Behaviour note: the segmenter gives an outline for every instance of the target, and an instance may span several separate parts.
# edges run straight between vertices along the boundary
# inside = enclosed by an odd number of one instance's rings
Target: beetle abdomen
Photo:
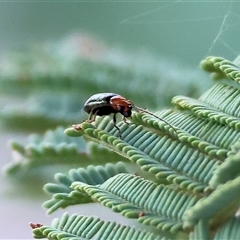
[[[93,108],[89,111],[87,112],[90,113],[90,112],[94,115],[102,116],[104,115],[108,115],[112,113],[117,113],[116,109],[115,111],[111,106],[103,106],[99,107]]]
[[[108,115],[112,113],[116,113],[117,111],[113,109],[111,105],[109,103],[110,99],[114,96],[116,96],[119,94],[111,93],[100,93],[92,95],[85,103],[84,106],[84,111],[88,113],[89,114],[100,115],[98,116]]]

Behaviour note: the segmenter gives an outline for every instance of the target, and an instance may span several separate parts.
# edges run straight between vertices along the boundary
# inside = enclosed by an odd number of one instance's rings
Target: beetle
[[[131,101],[120,95],[115,93],[100,93],[92,95],[85,103],[84,106],[84,111],[88,113],[89,115],[89,119],[88,117],[87,122],[94,122],[96,117],[96,116],[100,116],[113,114],[113,121],[114,125],[118,130],[121,138],[120,128],[116,125],[116,114],[119,113],[123,115],[123,120],[126,124],[127,123],[126,118],[131,117],[133,108],[135,111],[140,112],[144,112],[149,114],[159,119],[167,124],[176,131],[174,127],[167,122],[161,118],[150,112],[144,109],[138,107],[134,105]]]

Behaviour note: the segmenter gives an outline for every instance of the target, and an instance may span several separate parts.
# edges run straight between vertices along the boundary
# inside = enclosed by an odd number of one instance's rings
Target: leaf
[[[140,125],[131,124],[130,126],[120,123],[119,125],[122,135],[122,139],[113,136],[110,134],[117,134],[116,130],[112,125],[109,118],[105,118],[99,124],[98,120],[95,125],[103,128],[106,131],[97,129],[93,125],[86,123],[82,123],[82,129],[79,134],[84,134],[87,139],[100,144],[110,149],[127,158],[132,162],[137,163],[143,170],[155,174],[156,178],[166,178],[169,182],[178,183],[181,187],[198,192],[207,191],[207,185],[217,165],[220,165],[218,160],[204,154],[195,147],[190,147],[188,143],[191,139],[187,140],[187,143],[183,143],[177,139],[175,134],[171,128],[160,121],[152,120],[152,117],[148,118],[145,116],[144,120],[145,128]],[[202,175],[203,168],[206,169],[206,175]],[[132,117],[137,118],[141,116],[137,114]]]
[[[189,236],[189,240],[202,239],[210,239],[209,228],[208,224],[208,220],[204,219],[202,219],[195,225],[194,230],[195,231],[190,232]]]
[[[146,215],[145,224],[173,231],[174,226],[176,231],[193,231],[189,238],[209,238],[219,227],[236,213],[239,208],[239,194],[240,190],[238,160],[240,129],[239,110],[240,93],[237,87],[220,82],[206,92],[197,100],[191,98],[180,96],[173,98],[173,102],[179,109],[156,112],[156,117],[142,113],[133,114],[130,124],[118,123],[121,133],[121,138],[119,138],[117,129],[111,124],[110,118],[98,118],[94,124],[82,123],[78,130],[70,128],[66,130],[67,135],[82,136],[86,139],[100,144],[139,165],[144,170],[155,174],[156,178],[165,177],[172,185],[175,191],[181,191],[185,194],[197,197],[194,203],[183,210],[180,226],[171,222],[172,218],[159,220],[149,209],[144,206],[144,200],[148,198],[142,197],[138,190],[138,183],[136,179],[118,192],[114,190],[122,186],[120,180],[113,182],[118,175],[106,181],[106,186],[111,186],[111,191],[103,187],[105,183],[98,186],[92,186],[78,182],[72,184],[73,188],[81,192],[85,192],[94,199],[115,211],[120,212],[125,216],[140,219]],[[208,68],[217,72],[218,77],[224,76],[240,84],[240,68],[225,59],[211,57],[207,60],[213,65]],[[176,192],[172,196],[168,196],[167,200],[177,196]],[[169,213],[174,210],[173,205],[168,208]],[[143,205],[138,201],[138,197],[143,200]],[[163,203],[158,203],[158,206],[163,206]],[[161,121],[158,117],[162,118],[165,122]],[[144,187],[140,188],[144,193]],[[154,199],[148,194],[150,199]]]
[[[214,73],[213,78],[215,79],[219,79],[225,77],[229,78],[228,79],[236,81],[238,83],[240,83],[240,76],[239,74],[240,70],[238,66],[233,62],[231,62],[223,58],[219,57],[214,57],[210,56],[212,57],[208,57],[200,63],[203,69]]]
[[[29,136],[29,142],[25,146],[17,142],[11,142],[11,146],[12,150],[18,154],[16,158],[20,158],[20,161],[14,162],[5,167],[7,174],[19,173],[24,175],[29,169],[50,164],[55,165],[60,163],[66,165],[72,164],[76,166],[81,161],[88,159],[84,149],[86,145],[82,139],[71,139],[66,137],[63,133],[63,128],[59,126],[56,130],[52,131],[50,130],[46,132],[44,136],[34,134]]]
[[[53,170],[55,172],[59,171],[61,166],[65,166],[65,168],[69,168],[69,166],[75,167],[82,166],[86,166],[90,164],[95,164],[106,163],[109,161],[106,159],[112,159],[112,162],[124,161],[124,158],[120,157],[113,153],[94,144],[90,143],[88,145],[80,138],[70,138],[65,135],[63,127],[59,127],[54,130],[48,130],[43,136],[41,135],[33,134],[29,136],[28,142],[25,146],[15,141],[11,142],[11,147],[13,152],[17,153],[16,160],[6,166],[5,167],[5,172],[8,174],[13,176],[17,174],[24,178],[28,177],[31,173],[38,174],[44,178],[46,176],[40,171],[33,171],[34,169],[38,169],[41,167],[46,167],[55,166]],[[98,156],[101,154],[101,157]]]
[[[65,212],[60,219],[53,219],[51,226],[44,226],[37,228],[33,229],[33,238],[40,238],[74,240],[72,239],[84,240],[99,239],[97,240],[116,239],[127,239],[150,240],[165,240],[165,237],[161,237],[150,232],[137,230],[132,227],[130,227],[118,224],[115,222],[110,222],[104,221],[98,218],[91,217],[79,216],[77,214],[69,215]]]
[[[157,180],[166,180],[165,185],[129,174],[130,170],[117,170],[111,165],[114,170],[109,172],[103,167],[95,167],[91,166],[85,169],[70,170],[68,174],[56,174],[57,184],[49,184],[45,186],[45,190],[52,194],[52,198],[44,204],[52,212],[61,207],[93,201],[97,201],[109,208],[127,217],[136,219],[146,226],[150,226],[156,231],[166,231],[170,233],[190,233],[190,239],[199,238],[207,239],[216,236],[220,238],[228,233],[230,237],[239,232],[233,228],[239,228],[238,218],[234,217],[240,206],[240,181],[238,163],[240,119],[239,107],[240,97],[239,87],[235,85],[240,83],[240,70],[236,62],[231,62],[219,57],[210,57],[202,62],[202,67],[206,70],[214,73],[213,77],[217,79],[225,77],[235,83],[218,83],[196,99],[179,95],[173,98],[174,109],[160,111],[150,114],[143,111],[132,114],[129,125],[120,121],[117,126],[120,128],[121,136],[112,122],[112,117],[98,117],[94,123],[83,122],[76,126],[64,130],[68,136],[72,136],[71,141],[75,142],[83,137],[87,141],[91,141],[95,144],[85,144],[82,151],[75,147],[76,152],[69,152],[68,146],[58,148],[64,151],[58,155],[56,150],[59,143],[54,140],[47,142],[47,137],[39,140],[28,148],[20,144],[15,144],[15,148],[22,158],[25,166],[40,166],[47,160],[53,164],[56,159],[69,154],[69,158],[73,157],[73,163],[80,151],[82,155],[81,160],[88,164],[94,164],[98,160],[104,162],[115,162],[119,159],[125,159],[138,166],[147,173],[154,175]],[[91,62],[84,62],[86,67],[74,73],[83,71],[83,82],[87,84],[79,93],[81,97],[76,105],[67,93],[58,106],[58,99],[67,87],[64,82],[61,88],[59,84],[56,91],[58,95],[55,100],[51,102],[51,96],[39,109],[40,116],[45,116],[52,121],[59,119],[69,121],[78,115],[74,114],[80,102],[86,99],[81,94],[85,87],[96,91],[100,89],[103,82],[111,89],[107,79],[120,79],[125,75],[129,86],[125,92],[127,82],[119,81],[124,92],[131,97],[134,88],[130,87],[138,77],[134,70],[129,69],[121,76],[121,69],[108,63],[98,63],[94,66],[98,68],[95,73]],[[80,238],[85,236],[74,236],[79,228],[86,233],[91,225],[91,231],[95,228],[88,221],[82,225],[82,220],[75,216],[68,222],[69,216],[67,215],[57,222],[56,228],[44,226],[36,229],[37,237],[60,238]],[[139,90],[138,98],[144,102],[147,98],[154,103],[158,100],[161,93],[157,90],[157,79],[155,76],[151,97],[143,90]],[[60,109],[67,102],[60,115],[51,112],[45,105],[52,103],[52,108]],[[32,82],[31,76],[29,88],[34,87],[38,93],[37,83],[41,85],[39,79],[31,86]],[[73,226],[74,231],[68,232],[58,226]],[[69,87],[71,94],[81,86],[74,85]],[[105,230],[103,239],[116,232]],[[145,83],[147,78],[141,77],[138,83]],[[43,83],[47,90],[49,83]],[[56,138],[62,142],[63,136]],[[18,165],[14,165],[13,169],[17,169]],[[75,91],[76,103],[78,99]],[[96,147],[97,143],[103,147]],[[98,79],[97,85],[94,79]],[[48,90],[54,95],[54,91]]]
[[[227,76],[213,63],[216,61],[220,61],[224,60],[223,58],[219,57],[214,57],[210,56],[205,59],[201,61],[200,66],[201,66],[203,70],[210,72],[212,72],[212,77],[214,80],[218,80],[223,78]]]
[[[55,211],[59,208],[65,208],[70,205],[92,202],[91,198],[87,194],[83,192],[75,191],[70,187],[72,183],[76,181],[80,181],[84,183],[96,185],[101,184],[108,179],[113,176],[119,173],[125,173],[129,172],[126,167],[123,163],[120,162],[114,165],[112,164],[107,164],[104,166],[93,166],[89,165],[85,170],[84,168],[72,169],[70,170],[67,175],[59,173],[55,175],[55,179],[58,183],[49,183],[44,186],[44,191],[48,193],[52,194],[52,198],[44,203],[43,206],[48,209],[48,214],[49,214]]]
[[[190,110],[199,117],[201,118],[205,118],[205,123],[209,122],[210,127],[219,127],[219,124],[223,128],[226,126],[222,126],[223,125],[227,125],[226,127],[229,129],[234,128],[231,130],[240,130],[240,128],[239,119],[216,109],[215,109],[211,106],[199,100],[190,99],[186,97],[178,96],[173,98],[173,102],[175,103],[183,109],[188,109]],[[226,87],[224,91],[228,91]],[[204,119],[202,119],[203,123]]]
[[[231,151],[228,152],[228,156],[224,162],[215,170],[214,174],[211,179],[209,184],[213,187],[215,188],[219,185],[227,183],[227,181],[232,180],[237,177],[239,176],[240,162],[240,143],[239,141],[237,142],[231,146]]]
[[[216,233],[213,239],[213,240],[226,239],[236,240],[239,239],[240,231],[240,221],[239,216],[234,217],[230,218],[229,221],[220,227]]]
[[[169,231],[174,234],[178,231],[183,230],[183,215],[186,210],[194,205],[197,201],[196,197],[178,189],[176,189],[170,186],[158,185],[155,183],[136,176],[122,173],[115,176],[109,179],[99,186],[95,186],[79,182],[72,183],[73,188],[81,193],[85,193],[93,199],[95,199],[107,207],[116,212],[120,212],[125,216],[129,218],[134,218],[143,224],[152,226],[159,230]]]
[[[239,208],[240,196],[240,177],[238,177],[231,181],[229,181],[223,185],[219,185],[215,191],[210,195],[199,200],[192,208],[188,209],[184,215],[184,225],[186,228],[190,228],[196,224],[199,220],[204,219],[208,219],[210,227],[214,229],[215,228],[227,220],[231,216],[235,214]]]

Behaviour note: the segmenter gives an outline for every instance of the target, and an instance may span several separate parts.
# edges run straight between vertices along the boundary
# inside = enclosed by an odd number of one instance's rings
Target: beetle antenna
[[[142,108],[136,106],[132,103],[131,103],[133,108],[138,112],[144,112],[152,116],[153,116],[158,119],[170,126],[177,134],[177,130],[169,123],[163,119],[149,111]]]

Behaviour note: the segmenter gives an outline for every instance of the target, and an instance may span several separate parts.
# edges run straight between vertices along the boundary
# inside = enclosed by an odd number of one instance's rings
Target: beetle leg
[[[96,111],[93,115],[93,111],[91,111],[89,115],[89,119],[88,117],[87,122],[89,122],[90,123],[95,121],[97,114],[98,111]]]
[[[116,124],[116,113],[114,113],[113,118],[114,127],[116,127],[119,133],[119,137],[121,138],[121,133],[120,129]]]
[[[85,121],[88,122],[90,122],[88,123],[92,122],[93,112],[91,111],[87,120]]]
[[[122,121],[123,119],[124,123],[129,124],[131,124],[131,122],[128,122],[126,118],[126,117],[123,116]]]

